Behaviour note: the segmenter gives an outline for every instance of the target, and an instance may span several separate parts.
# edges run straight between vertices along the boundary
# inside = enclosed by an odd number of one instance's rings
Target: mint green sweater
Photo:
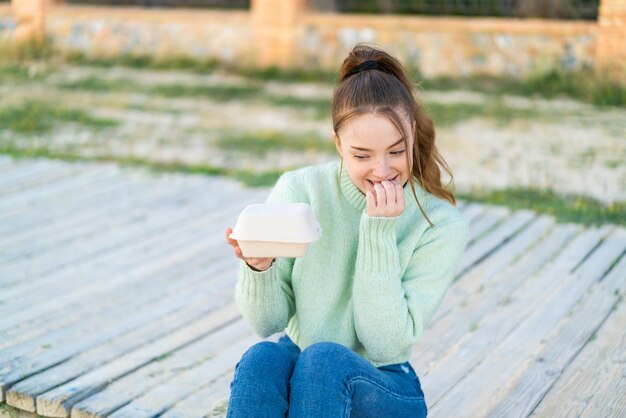
[[[411,349],[433,317],[453,279],[467,240],[468,223],[454,206],[416,186],[416,192],[422,206],[435,226],[431,227],[420,211],[409,185],[405,186],[405,209],[401,215],[393,218],[369,217],[366,213],[366,198],[353,184],[344,167],[340,177],[338,161],[288,172],[282,175],[267,198],[267,202],[305,202],[311,206],[322,229],[322,237],[309,245],[305,256],[301,258],[278,258],[268,270],[261,272],[252,271],[242,260],[235,295],[237,304],[243,316],[260,336],[265,337],[283,330],[302,350],[316,342],[333,341],[350,348],[376,367],[409,361]]]

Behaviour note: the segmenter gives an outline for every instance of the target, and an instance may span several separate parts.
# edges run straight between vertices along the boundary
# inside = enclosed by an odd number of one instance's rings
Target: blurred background
[[[545,211],[561,220],[585,223],[626,223],[626,2],[619,0],[219,0],[0,0],[0,153],[16,158],[41,157],[63,160],[105,160],[163,170],[228,176],[253,187],[270,186],[284,170],[336,159],[331,137],[330,99],[338,68],[349,49],[357,42],[371,42],[387,48],[411,70],[421,102],[435,121],[439,148],[455,175],[451,186],[463,199]]]

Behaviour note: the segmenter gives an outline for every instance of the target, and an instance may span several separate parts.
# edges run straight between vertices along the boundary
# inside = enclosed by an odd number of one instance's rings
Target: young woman
[[[322,228],[322,238],[311,244],[303,258],[244,258],[236,241],[229,238],[231,228],[226,231],[227,240],[242,261],[236,289],[236,301],[243,316],[261,337],[285,330],[286,334],[277,343],[265,341],[251,347],[236,366],[227,417],[408,417],[426,417],[427,408],[418,377],[409,362],[411,349],[433,316],[453,278],[467,239],[467,223],[455,206],[454,195],[442,185],[440,169],[449,170],[436,149],[433,125],[416,100],[410,77],[397,59],[377,47],[360,44],[354,47],[342,64],[332,100],[333,137],[340,158],[337,162],[300,169],[281,175],[266,202],[305,202],[311,206]]]

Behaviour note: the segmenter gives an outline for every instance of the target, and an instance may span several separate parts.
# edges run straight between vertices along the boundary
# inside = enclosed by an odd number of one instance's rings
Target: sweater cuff
[[[372,217],[364,213],[361,218],[359,239],[360,243],[359,257],[357,261],[358,266],[364,271],[377,272],[393,270],[399,268],[399,259],[396,242],[396,222],[399,217]]]
[[[251,297],[253,301],[258,301],[263,298],[271,298],[274,293],[279,286],[278,270],[274,262],[266,271],[255,271],[248,264],[241,260],[240,271],[240,289],[242,294],[247,297]]]

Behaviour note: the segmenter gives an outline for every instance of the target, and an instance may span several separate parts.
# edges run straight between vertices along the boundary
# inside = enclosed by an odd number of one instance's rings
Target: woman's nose
[[[384,179],[388,177],[389,171],[389,165],[388,161],[384,158],[380,159],[378,159],[372,173],[375,176],[380,179]]]

